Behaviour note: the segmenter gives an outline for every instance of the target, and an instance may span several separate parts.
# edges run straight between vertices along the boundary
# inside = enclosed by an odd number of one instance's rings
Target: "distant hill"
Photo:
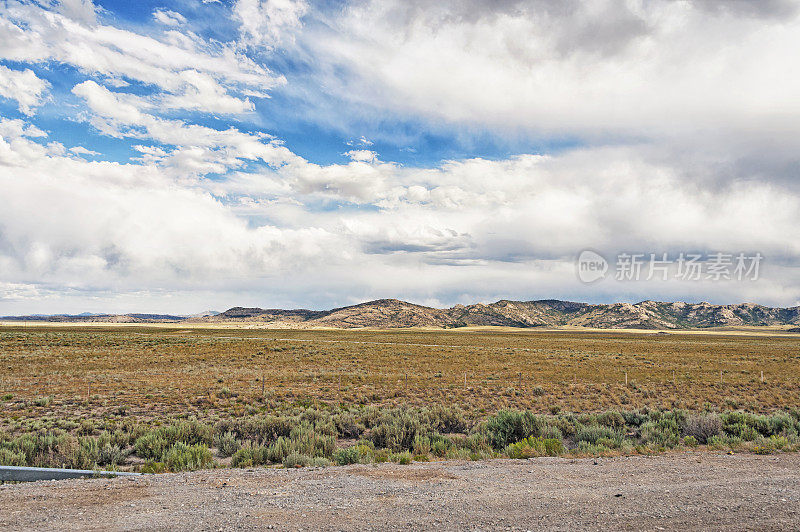
[[[256,321],[282,327],[389,328],[412,327],[435,327],[448,328],[470,326],[550,327],[565,325],[604,328],[678,329],[735,326],[800,325],[800,307],[774,308],[748,303],[733,305],[714,305],[707,303],[670,303],[647,301],[634,304],[622,303],[597,305],[555,300],[521,301],[503,300],[489,304],[457,305],[451,308],[441,309],[418,305],[394,299],[382,299],[325,311],[244,308],[236,307],[212,317],[205,317],[202,321],[219,322]]]
[[[0,317],[0,321],[46,322],[71,322],[84,323],[89,322],[112,323],[153,323],[178,322],[187,319],[186,316],[180,316],[164,314],[145,314],[141,313],[123,314],[104,314],[82,313],[81,314],[71,315],[64,314],[56,315],[41,315],[41,314],[22,316],[6,316]]]
[[[457,305],[451,308],[441,309],[419,305],[395,299],[382,299],[349,306],[321,311],[302,309],[289,310],[235,307],[220,313],[210,311],[189,317],[157,314],[21,316],[0,318],[4,320],[27,321],[132,323],[164,322],[219,323],[256,322],[284,328],[366,328],[434,327],[449,328],[472,326],[543,327],[574,326],[613,329],[629,328],[646,329],[680,329],[734,326],[753,326],[800,325],[800,307],[774,308],[748,303],[732,305],[713,305],[709,303],[660,302],[646,301],[635,303],[593,304],[554,300],[522,301],[503,300],[488,304]]]

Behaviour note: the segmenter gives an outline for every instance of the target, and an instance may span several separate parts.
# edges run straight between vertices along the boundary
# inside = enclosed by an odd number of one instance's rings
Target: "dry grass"
[[[88,327],[6,327],[0,328],[0,395],[11,394],[13,399],[0,401],[1,420],[46,416],[95,416],[122,410],[138,417],[179,414],[244,413],[257,404],[281,402],[395,405],[458,405],[478,415],[509,407],[539,411],[594,411],[643,407],[700,409],[708,406],[767,411],[800,404],[800,344],[796,339],[776,336],[649,334],[602,332],[484,331],[326,331]]]

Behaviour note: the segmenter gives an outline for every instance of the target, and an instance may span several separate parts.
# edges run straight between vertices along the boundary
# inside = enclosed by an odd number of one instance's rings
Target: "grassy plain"
[[[186,470],[228,465],[243,467],[281,464],[286,467],[449,458],[468,459],[570,455],[576,456],[662,452],[674,448],[706,447],[767,453],[800,449],[800,346],[793,336],[760,334],[667,334],[624,331],[414,330],[368,331],[105,326],[23,326],[0,326],[0,464],[82,468],[117,467],[153,472]]]
[[[451,331],[274,330],[264,329],[92,326],[19,326],[0,326],[0,394],[9,399],[0,402],[1,419],[49,415],[96,416],[122,409],[136,417],[240,411],[257,402],[319,404],[414,405],[457,405],[477,416],[507,408],[529,409],[536,412],[589,412],[634,408],[735,409],[763,412],[800,405],[800,339],[789,336],[727,333],[712,334],[593,331],[482,330]]]

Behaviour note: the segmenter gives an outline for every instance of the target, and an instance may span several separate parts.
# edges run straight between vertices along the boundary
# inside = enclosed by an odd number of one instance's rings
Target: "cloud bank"
[[[329,307],[375,297],[398,297],[436,305],[499,299],[567,298],[592,301],[678,299],[794,305],[800,301],[800,189],[797,185],[800,74],[794,60],[800,44],[798,11],[793,2],[637,1],[619,2],[441,2],[359,1],[337,9],[309,2],[241,0],[229,8],[210,3],[197,9],[222,9],[234,28],[226,40],[205,34],[194,13],[167,4],[138,24],[125,23],[86,0],[55,3],[9,2],[0,8],[0,111],[0,313],[96,311],[192,311],[237,305]],[[574,258],[585,248],[603,253],[760,252],[765,256],[763,275],[758,282],[605,281],[585,286],[575,274]],[[574,139],[565,147],[488,157],[476,152],[422,166],[384,158],[379,144],[360,133],[377,119],[406,122],[460,139],[465,128],[499,140]],[[300,98],[319,128],[342,132],[340,162],[319,161],[294,149],[278,132],[259,127],[259,117],[285,111],[275,106]],[[61,125],[82,130],[83,136],[63,134]]]

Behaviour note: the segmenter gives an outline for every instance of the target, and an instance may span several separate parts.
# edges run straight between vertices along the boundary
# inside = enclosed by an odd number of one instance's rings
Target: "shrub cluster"
[[[142,423],[128,417],[123,420],[59,420],[58,428],[36,421],[23,430],[0,432],[0,465],[82,468],[103,468],[130,467],[129,456],[137,457],[141,471],[184,471],[216,466],[215,458],[229,459],[232,467],[282,465],[286,467],[340,465],[393,461],[402,463],[440,458],[473,460],[497,456],[516,458],[565,455],[592,456],[626,453],[654,453],[681,446],[690,447],[705,445],[717,449],[747,450],[759,453],[800,450],[800,409],[765,415],[734,411],[720,413],[653,410],[612,411],[596,414],[537,414],[529,411],[503,410],[480,421],[455,407],[409,408],[381,408],[366,406],[344,408],[287,406],[281,411],[204,422],[194,418],[163,420],[155,425]]]

